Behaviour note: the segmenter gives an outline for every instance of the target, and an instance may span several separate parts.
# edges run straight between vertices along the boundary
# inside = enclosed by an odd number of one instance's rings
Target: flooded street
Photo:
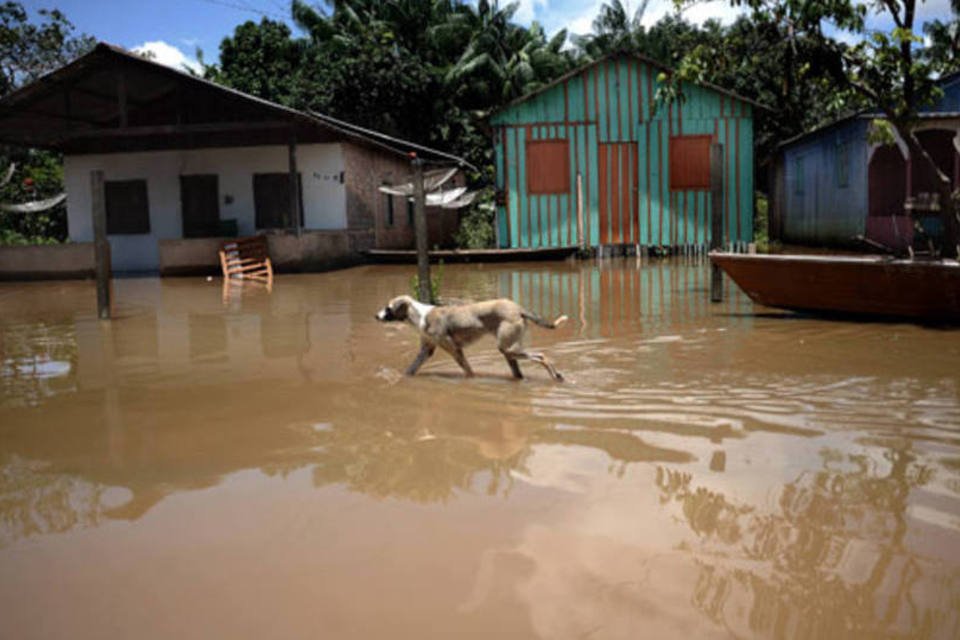
[[[392,296],[409,292],[413,266],[370,266],[322,274],[279,276],[271,292],[252,288],[224,296],[217,278],[115,280],[115,320],[99,322],[93,282],[0,283],[0,637],[9,638],[709,638],[960,637],[960,331],[894,324],[823,321],[756,307],[728,282],[723,304],[709,304],[709,268],[704,261],[622,261],[443,266],[441,292],[454,300],[510,297],[546,318],[566,313],[571,321],[554,332],[530,326],[528,346],[549,356],[568,381],[557,385],[534,363],[520,363],[527,378],[517,383],[489,337],[465,352],[478,377],[465,380],[455,362],[441,351],[412,379],[401,374],[419,350],[411,327],[377,322],[373,315]]]

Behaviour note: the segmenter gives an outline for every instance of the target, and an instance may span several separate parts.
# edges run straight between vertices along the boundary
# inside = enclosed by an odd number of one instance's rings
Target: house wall
[[[784,149],[783,156],[785,180],[783,198],[782,240],[786,243],[832,245],[854,244],[854,236],[864,234],[868,207],[868,167],[869,147],[867,139],[868,122],[860,118],[824,131],[821,135]],[[841,147],[848,144],[848,174],[846,186],[840,184],[838,163]]]
[[[253,173],[288,172],[288,150],[286,146],[251,147],[66,156],[64,161],[69,237],[74,242],[93,241],[91,211],[90,171],[103,170],[105,180],[146,179],[150,220],[150,234],[109,235],[114,269],[120,271],[157,270],[160,264],[158,241],[182,237],[179,176],[193,174],[217,174],[219,179],[220,219],[237,219],[239,235],[251,235],[256,231],[253,186]],[[308,144],[297,146],[297,166],[303,185],[304,227],[308,229],[344,229],[347,225],[347,190],[340,177],[345,170],[343,144]]]
[[[0,246],[0,280],[69,279],[93,277],[95,269],[95,256],[93,243],[64,243],[62,244],[11,246]]]
[[[710,195],[707,189],[670,190],[670,137],[676,135],[708,135],[725,146],[724,197],[725,240],[748,241],[753,237],[753,133],[752,106],[720,92],[695,85],[683,85],[684,102],[658,108],[655,101],[659,70],[637,59],[625,56],[594,65],[543,92],[502,111],[493,118],[496,179],[503,200],[498,209],[499,236],[503,247],[543,247],[577,245],[577,174],[582,175],[585,243],[590,246],[613,243],[672,246],[710,243]],[[568,140],[570,174],[568,191],[549,195],[528,194],[526,145],[529,140]],[[600,184],[601,162],[608,169],[612,162],[623,168],[608,174],[608,184]],[[621,184],[610,184],[613,175],[619,176]]]
[[[409,160],[398,156],[379,153],[369,149],[353,145],[344,145],[344,154],[346,169],[347,206],[350,228],[374,228],[375,246],[381,249],[410,249],[415,247],[415,234],[407,209],[407,199],[400,196],[389,196],[380,192],[379,187],[388,183],[394,185],[407,182],[411,179],[412,168]],[[450,247],[459,228],[459,213],[455,210],[446,210],[436,207],[428,207],[426,211],[428,227],[428,246]],[[461,171],[451,181],[447,186],[462,186],[466,182]],[[388,218],[388,197],[393,201],[393,219],[392,224]]]
[[[346,196],[351,228],[373,227],[375,231],[375,245],[379,248],[405,248],[413,244],[413,230],[407,223],[406,205],[402,197],[393,197],[394,211],[394,225],[387,224],[387,196],[377,190],[383,184],[397,184],[408,179],[411,170],[409,161],[398,156],[381,154],[359,146],[346,145],[344,155],[346,171]]]

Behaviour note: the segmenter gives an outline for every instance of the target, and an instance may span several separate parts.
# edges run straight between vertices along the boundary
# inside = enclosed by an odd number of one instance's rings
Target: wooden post
[[[293,226],[296,230],[297,237],[301,237],[302,231],[300,209],[299,185],[296,156],[296,142],[295,133],[291,130],[290,139],[288,146],[288,168],[289,174],[290,206],[289,208],[292,224],[287,226]]]
[[[414,204],[414,225],[417,255],[418,273],[418,297],[421,302],[433,303],[431,287],[428,250],[428,232],[425,208],[425,194],[423,172],[423,161],[416,157],[412,160],[413,172]]]
[[[711,145],[711,239],[710,246],[712,251],[720,249],[723,239],[723,202],[724,198],[723,187],[723,146],[715,143]],[[712,263],[711,268],[711,302],[721,302],[723,297],[722,284],[722,272],[718,264]]]
[[[581,251],[585,250],[584,224],[583,213],[583,199],[582,178],[582,174],[578,172],[577,177],[577,230],[579,247]]]
[[[107,237],[106,213],[105,202],[103,172],[96,170],[91,172],[91,197],[92,217],[94,236],[95,268],[98,316],[101,319],[110,319],[110,294],[111,260],[110,246]]]

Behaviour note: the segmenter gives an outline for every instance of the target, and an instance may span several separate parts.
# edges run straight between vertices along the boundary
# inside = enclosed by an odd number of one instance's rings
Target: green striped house
[[[498,196],[496,221],[500,248],[564,247],[580,245],[577,202],[583,202],[582,234],[584,246],[634,245],[676,248],[710,244],[709,146],[714,140],[724,145],[724,242],[752,241],[754,189],[753,116],[754,102],[714,86],[681,84],[683,99],[668,105],[656,103],[657,75],[667,68],[638,55],[616,54],[590,63],[497,111],[492,118]]]

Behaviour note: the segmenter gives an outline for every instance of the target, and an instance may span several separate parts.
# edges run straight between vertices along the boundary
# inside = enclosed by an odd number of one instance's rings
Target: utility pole
[[[724,199],[723,178],[723,145],[715,143],[710,148],[711,194],[711,231],[710,248],[713,252],[721,247],[723,240],[723,203]],[[711,263],[711,302],[721,302],[723,297],[722,282],[722,271],[716,263]]]
[[[411,152],[413,173],[414,207],[414,226],[416,242],[418,273],[418,298],[422,302],[431,304],[435,302],[432,298],[428,250],[428,232],[425,208],[425,194],[423,170],[423,161]]]

